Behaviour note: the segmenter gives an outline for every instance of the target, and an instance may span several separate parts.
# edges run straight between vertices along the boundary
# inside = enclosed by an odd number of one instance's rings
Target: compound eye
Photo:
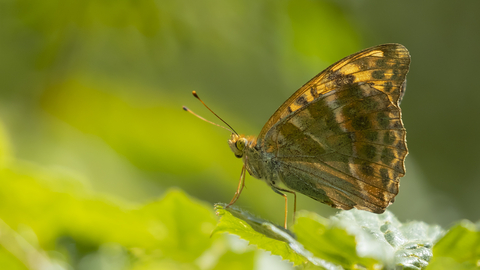
[[[238,150],[242,151],[245,147],[245,141],[241,139],[237,141],[236,141],[235,145]]]

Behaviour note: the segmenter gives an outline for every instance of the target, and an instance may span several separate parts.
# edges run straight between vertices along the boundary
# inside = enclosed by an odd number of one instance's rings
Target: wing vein
[[[328,183],[328,186],[347,196],[348,196],[349,193],[350,195],[358,198],[366,202],[374,205],[378,207],[383,208],[383,206],[372,202],[367,201],[363,198],[356,194],[349,192],[348,192],[333,185],[326,180],[326,179],[314,174],[307,172],[309,171],[303,170],[290,164],[282,162],[287,167],[292,168],[310,175],[312,175],[321,179],[324,180],[324,183]],[[394,194],[388,191],[371,185],[367,183],[366,184],[384,191],[389,192],[387,193]],[[342,173],[344,173],[335,168],[328,165],[329,164],[324,164],[331,168]],[[385,201],[384,199],[376,196],[373,196],[381,201]],[[355,179],[359,180],[359,179],[353,176],[349,175]],[[329,199],[333,199],[330,196]]]
[[[377,188],[381,190],[385,191],[391,194],[394,194],[389,191],[383,188],[378,187],[373,185],[358,178],[350,174],[344,172],[328,164],[323,161],[319,161],[326,166],[331,168],[341,173],[349,176],[372,187]],[[277,158],[279,157],[276,157],[280,163],[281,163],[287,166],[287,167],[289,166],[288,163],[280,159]],[[392,169],[384,165],[375,163],[375,164]],[[293,166],[290,167],[293,167],[300,170],[300,169]],[[344,155],[344,154],[339,153],[339,154]],[[283,156],[286,157],[288,156]],[[294,155],[293,157],[295,157]],[[378,178],[377,176],[376,178]]]

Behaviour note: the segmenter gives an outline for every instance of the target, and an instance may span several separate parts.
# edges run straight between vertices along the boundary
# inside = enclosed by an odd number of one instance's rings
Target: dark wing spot
[[[293,112],[290,106],[289,107],[288,105],[287,110],[289,114]]]
[[[313,97],[315,100],[319,95],[315,87],[311,87],[310,89],[310,93]]]
[[[391,64],[391,68],[396,69],[402,68],[405,65],[398,59],[394,59],[396,60],[392,63],[394,64]]]
[[[381,49],[383,52],[385,57],[388,58],[398,58],[397,51],[396,53],[397,48],[391,48],[385,47]]]
[[[360,84],[356,83],[357,84],[351,84],[347,90],[346,93],[351,97],[358,98],[362,98],[364,95],[363,89],[362,89]]]
[[[378,134],[380,134],[376,131],[365,131],[365,138],[370,141],[372,142],[376,142],[378,139]]]
[[[396,137],[394,133],[389,131],[385,133],[384,136],[383,140],[386,145],[390,145],[394,143],[396,139]]]
[[[406,146],[404,141],[399,141],[395,147],[400,150],[406,150]]]
[[[375,67],[382,68],[387,68],[388,66],[388,61],[387,63],[386,58],[379,58],[375,63]]]
[[[368,66],[369,61],[365,58],[360,58],[355,61],[355,63],[359,69],[360,70],[366,69]]]
[[[387,114],[383,112],[379,112],[377,115],[377,120],[380,127],[380,128],[384,129],[388,129],[390,123],[390,119],[388,115]]]
[[[371,127],[371,123],[367,116],[357,116],[359,117],[355,117],[352,121],[352,127],[357,130],[363,130],[368,129]]]
[[[386,186],[389,184],[390,180],[389,173],[388,174],[388,169],[385,168],[381,168],[380,170],[380,174],[382,181],[383,185]]]
[[[401,75],[402,75],[400,71],[398,69],[394,69],[393,72],[392,76],[391,76],[390,80],[395,80],[393,81],[399,80]]]
[[[387,93],[391,93],[393,85],[391,81],[389,81],[385,83],[384,86],[384,91]]]
[[[354,75],[350,74],[349,74],[345,76],[344,80],[345,84],[352,84],[355,80],[356,77]]]
[[[342,88],[342,89],[343,90],[338,92],[338,99],[337,103],[341,104],[345,104],[350,103],[352,99],[359,99],[364,97],[364,93],[361,87],[358,83],[351,84]]]
[[[385,78],[385,74],[383,70],[374,70],[371,74],[372,78],[379,80],[381,80]]]
[[[335,83],[337,86],[341,86],[351,84],[355,81],[355,76],[351,74],[343,75],[339,74],[335,79]]]
[[[387,165],[391,164],[391,163],[395,158],[395,156],[393,152],[390,148],[384,148],[382,152],[381,159],[382,162]]]
[[[377,150],[375,146],[370,144],[364,144],[360,150],[361,155],[366,157],[367,158],[371,160],[374,159],[377,153]]]
[[[341,74],[339,70],[332,72],[328,75],[327,79],[330,80],[336,80],[340,75],[341,77]]]
[[[304,106],[308,104],[308,102],[304,96],[301,96],[297,98],[296,103],[297,105]]]
[[[396,119],[393,121],[392,119],[391,123],[392,121],[392,125],[391,129],[403,129],[403,126],[401,122],[397,119]]]
[[[373,176],[374,174],[374,168],[367,163],[364,163],[360,165],[360,169],[363,174],[369,176]]]

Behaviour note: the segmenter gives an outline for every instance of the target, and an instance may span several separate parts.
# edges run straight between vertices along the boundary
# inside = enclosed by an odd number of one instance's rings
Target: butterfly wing
[[[398,193],[399,179],[405,174],[404,160],[408,152],[405,140],[406,133],[401,118],[401,111],[399,105],[405,90],[406,75],[410,65],[410,56],[406,48],[399,44],[384,44],[364,50],[343,59],[332,65],[308,82],[297,91],[279,108],[262,129],[257,142],[267,154],[271,156],[277,175],[287,187],[337,208],[346,209],[357,208],[381,214]]]

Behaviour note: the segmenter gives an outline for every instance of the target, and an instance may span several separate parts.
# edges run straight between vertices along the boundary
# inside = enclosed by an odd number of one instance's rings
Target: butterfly
[[[299,89],[277,109],[264,126],[257,137],[247,137],[233,132],[228,142],[235,156],[244,160],[237,191],[228,206],[234,204],[243,190],[246,172],[258,179],[262,180],[276,192],[285,198],[285,228],[287,228],[287,193],[294,194],[294,216],[296,209],[296,191],[335,208],[347,210],[355,208],[381,214],[392,203],[399,190],[399,180],[405,173],[404,161],[408,152],[406,144],[406,133],[401,117],[400,103],[404,95],[406,87],[406,76],[409,70],[410,58],[408,50],[401,44],[383,44],[360,51],[333,64],[309,81]]]

